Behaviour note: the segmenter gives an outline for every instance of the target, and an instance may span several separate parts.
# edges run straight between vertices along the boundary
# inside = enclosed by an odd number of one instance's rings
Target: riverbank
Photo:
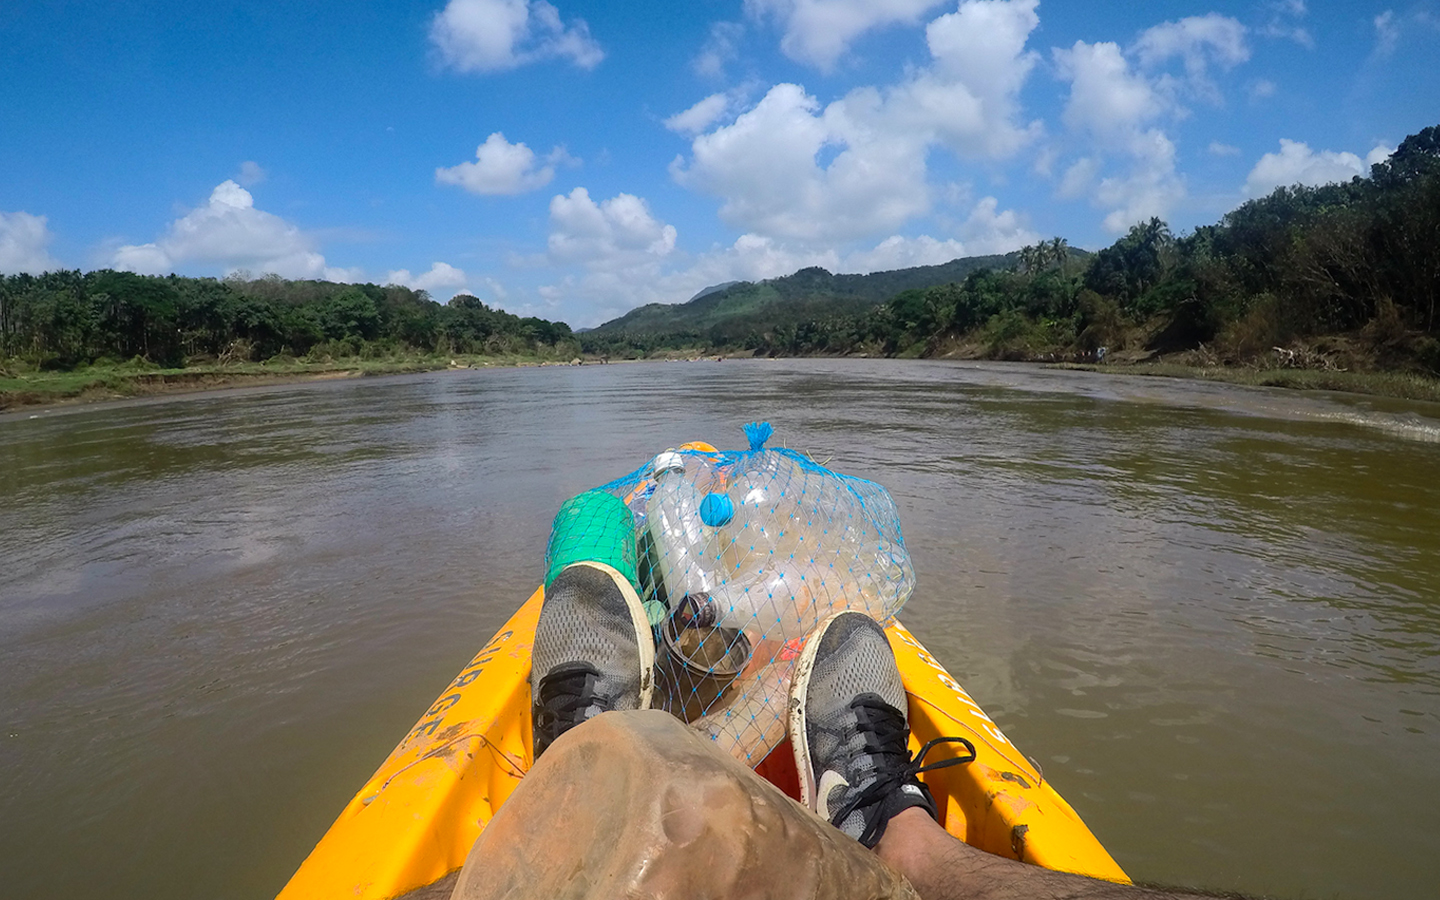
[[[1369,372],[1276,368],[1269,369],[1242,367],[1188,365],[1174,362],[1159,361],[1109,364],[1050,363],[1055,368],[1122,374],[1202,380],[1242,385],[1307,390],[1335,391],[1388,397],[1397,399],[1440,402],[1440,379],[1404,372]]]
[[[554,365],[566,362],[526,356],[480,356],[459,355],[442,357],[403,357],[383,359],[344,358],[319,361],[288,360],[201,365],[167,369],[134,362],[88,367],[68,372],[13,372],[0,369],[0,412],[28,407],[67,405],[147,396],[347,378],[415,373],[448,369]]]

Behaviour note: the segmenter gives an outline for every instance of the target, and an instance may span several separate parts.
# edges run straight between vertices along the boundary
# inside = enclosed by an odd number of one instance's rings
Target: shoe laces
[[[534,731],[540,738],[537,756],[564,732],[602,711],[612,709],[611,699],[596,692],[596,688],[600,675],[595,667],[587,663],[570,663],[553,668],[541,681],[538,688],[533,723]]]
[[[863,747],[855,756],[866,755],[874,761],[873,780],[852,794],[848,800],[832,817],[831,821],[838,826],[855,811],[860,810],[866,826],[858,840],[867,847],[874,847],[883,834],[890,818],[911,804],[896,804],[895,799],[905,784],[917,785],[923,793],[927,810],[933,817],[935,813],[929,790],[917,779],[920,773],[969,763],[977,757],[974,745],[963,737],[939,737],[925,743],[912,761],[908,747],[910,730],[904,716],[876,693],[863,693],[851,701],[850,708],[855,713],[857,729],[863,739]],[[965,748],[967,754],[925,765],[923,761],[932,748],[943,743],[957,743]]]

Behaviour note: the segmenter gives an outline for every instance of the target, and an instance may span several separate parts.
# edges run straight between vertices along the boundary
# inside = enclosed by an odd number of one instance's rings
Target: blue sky
[[[434,0],[428,3],[100,2],[5,0],[0,21],[0,272],[109,267],[218,277],[234,271],[412,285],[444,300],[462,289],[510,311],[591,326],[645,302],[681,302],[709,283],[783,275],[809,264],[855,273],[1005,251],[1054,235],[1095,250],[1152,214],[1184,232],[1279,184],[1337,181],[1365,172],[1409,134],[1440,122],[1440,2],[1159,2],[1118,4],[1023,0],[669,0]]]

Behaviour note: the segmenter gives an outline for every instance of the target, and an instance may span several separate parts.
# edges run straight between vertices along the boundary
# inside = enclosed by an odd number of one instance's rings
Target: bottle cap
[[[709,493],[702,500],[699,510],[701,520],[706,526],[717,527],[726,525],[733,519],[734,513],[733,501],[726,493]]]
[[[683,455],[673,450],[669,450],[657,455],[654,459],[652,465],[652,476],[658,476],[667,472],[685,472],[685,461]]]

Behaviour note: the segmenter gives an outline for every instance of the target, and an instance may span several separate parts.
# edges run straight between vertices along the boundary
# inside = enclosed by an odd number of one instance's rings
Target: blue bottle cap
[[[727,493],[709,493],[702,500],[699,511],[702,522],[707,526],[716,527],[724,526],[732,520],[734,513],[733,503]]]

